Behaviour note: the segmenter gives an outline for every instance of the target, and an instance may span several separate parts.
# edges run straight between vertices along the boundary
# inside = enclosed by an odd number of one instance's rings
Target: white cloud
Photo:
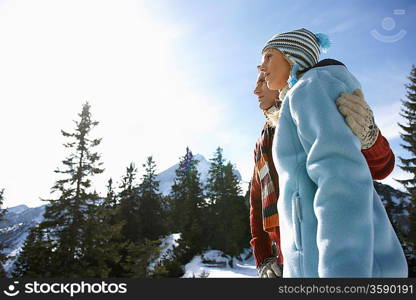
[[[356,17],[352,17],[339,23],[327,32],[329,33],[327,34],[341,33],[349,30],[354,27],[357,23],[358,21]]]

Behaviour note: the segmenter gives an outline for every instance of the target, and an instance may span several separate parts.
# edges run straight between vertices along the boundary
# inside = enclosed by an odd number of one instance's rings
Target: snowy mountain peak
[[[156,178],[160,183],[159,191],[164,195],[168,195],[171,190],[171,186],[173,185],[175,176],[176,176],[175,171],[179,166],[179,162],[171,167],[162,172],[158,174]],[[199,154],[194,154],[194,158],[198,160],[197,169],[200,174],[200,178],[202,185],[206,185],[208,177],[211,164],[203,155]],[[234,173],[240,181],[242,179],[240,172],[234,168]]]
[[[17,205],[19,206],[12,207],[7,209],[9,213],[13,213],[18,214],[28,209],[28,206],[24,205]]]

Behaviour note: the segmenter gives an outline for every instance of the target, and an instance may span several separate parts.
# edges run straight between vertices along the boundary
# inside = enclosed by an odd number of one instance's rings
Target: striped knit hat
[[[329,39],[325,34],[319,33],[315,34],[304,28],[293,30],[293,31],[277,34],[270,39],[263,48],[262,53],[267,49],[272,48],[276,49],[285,55],[292,67],[291,74],[288,81],[290,87],[294,85],[297,81],[296,72],[312,67],[318,62],[321,51],[325,54],[330,45]]]

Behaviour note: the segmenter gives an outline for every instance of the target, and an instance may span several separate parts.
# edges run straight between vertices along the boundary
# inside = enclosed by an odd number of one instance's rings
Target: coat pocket
[[[302,222],[300,203],[300,197],[298,192],[295,192],[292,197],[292,219],[294,231],[294,235],[295,245],[298,250],[302,250],[302,245],[301,224],[301,220]]]

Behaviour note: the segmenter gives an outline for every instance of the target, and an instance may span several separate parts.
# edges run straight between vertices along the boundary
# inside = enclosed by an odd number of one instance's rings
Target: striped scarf
[[[267,232],[273,232],[279,225],[279,221],[277,207],[277,203],[279,195],[278,182],[278,175],[274,166],[272,154],[272,146],[276,123],[279,116],[278,112],[280,113],[277,107],[274,105],[267,110],[263,111],[267,120],[262,131],[261,137],[256,144],[255,155],[256,161],[254,166],[259,178],[261,186],[262,209],[263,223],[263,229]],[[330,65],[341,65],[346,66],[342,63],[333,59],[324,59],[312,67],[305,70],[306,71],[313,68]],[[281,102],[289,89],[286,85],[279,95]]]
[[[255,168],[259,178],[261,186],[262,212],[263,220],[263,227],[264,231],[269,232],[275,231],[275,227],[279,226],[277,206],[278,195],[277,172],[274,171],[272,176],[272,169],[275,170],[272,158],[272,144],[275,128],[266,123],[264,127],[260,138],[256,144],[256,156]]]

